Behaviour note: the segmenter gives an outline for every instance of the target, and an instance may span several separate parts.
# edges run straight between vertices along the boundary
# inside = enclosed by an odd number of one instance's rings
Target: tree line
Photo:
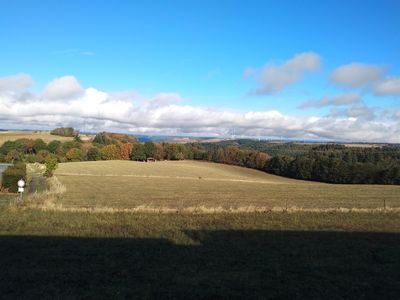
[[[245,140],[244,142],[230,141],[219,143],[190,143],[182,144],[162,142],[158,143],[149,141],[141,144],[136,138],[128,135],[104,132],[99,132],[91,142],[83,142],[77,135],[70,141],[63,142],[56,140],[46,143],[40,139],[22,139],[5,142],[0,148],[0,162],[9,162],[20,161],[30,163],[35,162],[44,163],[52,158],[59,162],[109,160],[125,160],[146,161],[149,157],[158,160],[180,160],[185,159],[209,161],[251,168],[282,176],[300,179],[336,183],[400,184],[400,146],[391,146],[356,148],[350,148],[343,145],[331,144],[320,145],[282,144],[269,146],[258,142]]]

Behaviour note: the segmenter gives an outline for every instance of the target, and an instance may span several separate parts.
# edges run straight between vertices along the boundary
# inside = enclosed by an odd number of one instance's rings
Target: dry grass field
[[[51,135],[50,132],[46,131],[0,131],[0,146],[5,142],[9,140],[14,140],[26,138],[27,139],[42,139],[47,143],[53,140],[59,140],[63,142],[72,140],[72,137],[64,137],[55,135]]]
[[[5,198],[0,201],[0,293],[2,299],[270,299],[398,299],[400,283],[400,210],[377,210],[325,211],[320,208],[355,207],[379,207],[386,198],[387,205],[399,207],[400,186],[334,185],[300,181],[273,176],[262,172],[233,166],[193,161],[145,163],[126,161],[101,161],[60,164],[56,175],[48,183],[55,186],[59,179],[65,186],[67,191],[54,198],[53,209],[41,209],[31,203],[41,198],[39,194],[26,203],[9,203]],[[183,210],[172,213],[151,213],[129,209],[142,206],[186,208],[195,206],[218,207],[283,207],[287,201],[289,206],[318,208],[314,211],[296,211],[277,210],[258,212],[251,211],[231,213],[223,209],[216,213],[191,213]],[[41,172],[37,167],[28,170]],[[49,190],[59,191],[60,187]]]
[[[129,209],[141,207],[184,209],[200,207],[212,209],[263,209],[286,208],[321,209],[354,208],[382,208],[385,202],[387,207],[400,207],[400,186],[366,185],[338,185],[303,181],[284,178],[245,168],[212,163],[191,161],[168,161],[152,163],[147,163],[127,161],[99,161],[60,164],[56,174],[61,183],[66,186],[66,191],[58,201],[65,208],[100,208]]]

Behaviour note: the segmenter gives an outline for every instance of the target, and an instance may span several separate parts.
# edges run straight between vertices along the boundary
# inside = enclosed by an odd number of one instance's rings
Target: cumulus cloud
[[[292,58],[279,65],[266,64],[261,71],[258,79],[259,83],[259,87],[255,90],[251,92],[251,94],[258,95],[264,95],[273,94],[281,91],[288,86],[302,79],[303,79],[305,73],[310,72],[314,72],[320,69],[321,65],[321,57],[317,54],[313,52],[307,52],[305,53],[297,54]],[[249,74],[249,70],[245,70],[244,75]]]
[[[210,136],[229,137],[234,131],[237,136],[257,136],[274,137],[326,139],[347,141],[394,142],[400,142],[400,120],[392,118],[378,120],[365,118],[360,109],[353,108],[345,115],[318,117],[314,116],[304,117],[286,115],[276,110],[243,112],[187,105],[182,97],[175,93],[162,93],[149,98],[136,97],[132,92],[132,98],[124,95],[110,94],[94,88],[86,88],[81,94],[73,96],[60,101],[50,101],[41,94],[30,94],[30,101],[22,101],[15,93],[6,93],[0,94],[0,119],[3,128],[52,128],[62,126],[71,126],[81,130],[89,130],[96,131],[107,130],[123,132],[158,134]]]
[[[0,78],[0,92],[4,92],[8,91],[12,92],[19,91],[26,89],[32,86],[34,82],[31,77],[30,75],[22,73],[14,75],[13,75]]]
[[[298,108],[302,109],[316,107],[316,108],[334,105],[336,106],[352,104],[356,103],[361,101],[361,98],[359,94],[355,93],[344,93],[346,94],[341,94],[331,97],[331,98],[326,96],[318,100],[308,100],[302,103]]]
[[[355,62],[353,63],[341,66],[336,69],[331,73],[329,78],[333,83],[341,86],[354,88],[358,87],[362,87],[370,84],[378,80],[383,76],[386,71],[385,67],[374,65]]]
[[[344,117],[352,119],[356,119],[360,121],[364,120],[371,121],[377,119],[376,114],[378,110],[375,106],[375,108],[369,107],[364,104],[360,103],[358,103],[344,109],[331,109],[330,116],[336,118],[340,117]]]
[[[82,95],[84,93],[84,89],[80,85],[76,78],[73,76],[62,76],[64,77],[57,78],[49,82],[46,86],[43,91],[43,98],[51,100],[61,100],[68,99]]]
[[[380,96],[400,95],[400,77],[390,77],[376,83],[374,86],[373,90],[375,95]]]

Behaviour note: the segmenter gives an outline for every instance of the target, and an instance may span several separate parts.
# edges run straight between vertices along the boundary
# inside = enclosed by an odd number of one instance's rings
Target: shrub
[[[41,139],[36,139],[35,141],[34,139],[33,145],[33,149],[36,154],[40,151],[43,150],[47,150],[47,144]]]
[[[86,158],[89,161],[96,161],[101,159],[101,155],[100,151],[97,147],[93,147],[88,150]]]
[[[66,158],[70,161],[81,161],[83,158],[83,154],[81,150],[82,149],[75,148],[71,148],[66,154]]]
[[[20,179],[22,179],[26,181],[26,165],[22,163],[20,163],[14,166],[11,166],[4,171],[2,177],[2,185],[6,188],[11,192],[18,192],[18,186],[17,184]]]
[[[48,156],[49,152],[48,150],[41,150],[37,153],[36,158],[36,162],[43,163],[45,162],[45,158]]]
[[[48,154],[45,159],[45,164],[46,168],[45,175],[48,177],[52,177],[54,173],[58,166],[58,160],[56,155],[51,153],[52,154]]]
[[[51,141],[48,145],[48,149],[51,153],[56,154],[59,150],[61,146],[61,142],[56,140]]]
[[[19,152],[23,152],[23,146],[20,141],[7,141],[3,143],[3,144],[0,148],[0,154],[7,155],[10,151],[15,150]]]
[[[65,153],[66,153],[70,150],[74,148],[80,149],[81,145],[79,142],[73,141],[67,141],[62,144],[62,148],[64,152]]]
[[[13,162],[15,160],[20,160],[22,156],[22,154],[16,150],[14,149],[10,151],[9,151],[7,155],[5,156],[5,160],[8,162]]]

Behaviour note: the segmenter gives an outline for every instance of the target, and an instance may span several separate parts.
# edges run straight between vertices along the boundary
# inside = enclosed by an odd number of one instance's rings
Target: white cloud
[[[359,94],[355,93],[344,93],[346,94],[342,94],[334,96],[331,101],[333,105],[343,105],[352,104],[361,101],[361,98]]]
[[[297,54],[292,58],[279,65],[266,65],[261,71],[259,77],[259,87],[255,90],[251,92],[251,94],[260,95],[264,95],[273,94],[281,91],[288,86],[303,79],[305,73],[310,72],[314,72],[320,69],[321,65],[321,57],[317,54],[313,52],[307,52],[305,53]],[[250,72],[245,70],[244,76]]]
[[[331,101],[328,97],[324,97],[318,100],[308,100],[302,103],[298,108],[303,109],[315,107],[315,108],[324,107],[330,105],[331,105]]]
[[[369,120],[371,120],[375,118],[374,110],[364,105],[355,105],[347,109],[346,114],[347,112],[347,116],[357,118],[363,118]]]
[[[330,80],[334,83],[342,86],[355,88],[356,87],[362,87],[370,84],[380,79],[384,75],[386,68],[379,66],[367,64],[359,63],[353,63],[341,66],[333,71],[330,76]]]
[[[375,107],[372,108],[367,106],[364,104],[359,103],[351,106],[345,109],[331,109],[330,114],[331,117],[338,118],[343,117],[352,119],[356,119],[360,121],[367,120],[367,121],[371,121],[376,119],[376,112],[380,110],[379,109]]]
[[[62,126],[71,126],[81,130],[88,130],[99,131],[104,130],[139,133],[209,136],[230,136],[235,131],[236,136],[282,136],[290,138],[306,138],[379,142],[400,142],[400,120],[392,118],[380,119],[366,117],[366,109],[361,107],[352,107],[342,115],[319,117],[314,116],[304,117],[286,115],[278,111],[260,111],[242,112],[186,105],[180,95],[175,93],[162,93],[147,99],[140,98],[139,96],[135,99],[120,97],[116,94],[109,94],[93,88],[88,88],[78,95],[59,101],[50,101],[43,95],[30,94],[30,101],[20,100],[20,95],[5,93],[0,95],[0,118],[2,127],[11,128],[52,128]]]
[[[382,96],[396,95],[400,95],[400,77],[391,77],[383,80],[375,84],[373,90],[375,95]]]
[[[18,91],[26,89],[32,86],[34,82],[31,77],[30,75],[22,73],[14,75],[13,75],[0,78],[0,92],[8,91],[15,92],[13,91]]]
[[[75,77],[71,76],[62,76],[64,77],[57,78],[49,82],[44,89],[43,94],[43,98],[51,100],[60,100],[69,99],[78,96],[82,95],[84,91]]]
[[[344,105],[353,104],[361,101],[361,98],[359,94],[355,93],[344,93],[346,94],[341,94],[334,96],[330,98],[326,96],[318,100],[308,100],[302,103],[298,108],[304,109],[314,107],[318,108],[319,107],[323,107],[333,105],[337,106]]]

